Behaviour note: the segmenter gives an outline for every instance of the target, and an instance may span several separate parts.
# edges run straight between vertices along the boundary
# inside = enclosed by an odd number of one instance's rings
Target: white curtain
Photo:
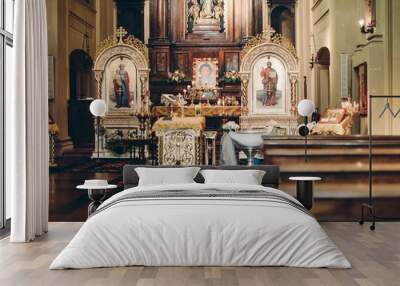
[[[14,93],[6,98],[7,111],[6,116],[6,130],[7,134],[6,145],[6,165],[7,169],[6,187],[11,188],[12,197],[11,224],[11,233],[10,242],[27,242],[32,240],[46,232],[48,228],[48,100],[48,75],[47,58],[48,54],[47,37],[46,4],[44,0],[15,0],[15,21],[14,54],[15,58],[14,77]]]

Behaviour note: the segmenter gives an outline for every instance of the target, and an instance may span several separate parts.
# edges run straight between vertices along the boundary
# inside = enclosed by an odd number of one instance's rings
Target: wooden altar
[[[218,79],[222,78],[227,71],[239,71],[240,65],[240,53],[244,43],[249,38],[262,31],[262,0],[248,1],[228,1],[222,0],[214,1],[214,13],[207,15],[196,9],[194,5],[197,1],[175,0],[177,1],[156,0],[150,2],[151,26],[149,44],[149,51],[151,71],[150,77],[151,81],[150,88],[152,102],[156,105],[160,105],[160,98],[162,93],[178,94],[189,85],[193,85],[192,80],[194,79],[193,62],[199,58],[212,58],[218,60]],[[222,96],[236,96],[240,102],[241,95],[240,84],[220,83],[221,92]],[[179,71],[185,74],[189,81],[175,83],[168,83],[168,74],[175,71]],[[246,13],[240,13],[245,9]]]
[[[205,117],[175,117],[170,120],[160,119],[155,122],[152,129],[155,133],[158,139],[158,159],[159,165],[180,165],[184,166],[199,165],[202,163],[202,136],[205,125]]]

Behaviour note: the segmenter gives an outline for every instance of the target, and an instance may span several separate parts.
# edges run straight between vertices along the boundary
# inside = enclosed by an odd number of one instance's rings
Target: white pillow
[[[195,183],[194,179],[199,172],[200,168],[196,167],[174,168],[149,168],[139,167],[134,169],[138,175],[139,179],[138,186],[161,185],[172,184],[176,184]]]
[[[264,176],[266,172],[261,170],[217,170],[212,169],[208,170],[203,170],[200,172],[204,178],[206,184],[217,183],[229,183],[240,184],[257,185],[261,185]]]

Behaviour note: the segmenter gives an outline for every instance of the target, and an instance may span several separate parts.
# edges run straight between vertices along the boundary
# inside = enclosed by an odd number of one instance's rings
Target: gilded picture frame
[[[193,86],[198,88],[202,88],[206,89],[209,88],[211,89],[216,87],[218,82],[218,76],[219,72],[218,63],[218,59],[214,58],[195,58],[193,62]]]

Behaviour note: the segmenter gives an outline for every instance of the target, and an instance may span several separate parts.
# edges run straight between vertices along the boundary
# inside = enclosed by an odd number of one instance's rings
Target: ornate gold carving
[[[178,165],[187,166],[200,164],[200,156],[199,151],[201,147],[198,139],[200,138],[202,132],[198,132],[188,129],[190,130],[170,130],[163,132],[156,132],[159,139],[159,161],[160,165]]]
[[[103,52],[108,49],[117,46],[125,45],[130,46],[140,51],[145,57],[148,61],[148,54],[146,46],[138,39],[131,35],[125,37],[127,33],[121,26],[120,28],[116,30],[113,36],[110,36],[105,39],[98,44],[96,51],[96,59]]]
[[[241,52],[241,59],[243,59],[248,52],[255,47],[265,43],[271,43],[279,45],[285,48],[297,59],[297,53],[295,48],[290,40],[280,34],[276,33],[276,32],[272,27],[268,26],[264,31],[248,41]]]
[[[292,75],[290,78],[291,90],[291,96],[290,100],[291,106],[291,115],[295,116],[296,114],[297,116],[297,105],[296,107],[297,101],[297,77]]]
[[[140,76],[141,88],[141,99],[142,103],[141,112],[145,113],[149,113],[149,101],[150,93],[148,89],[146,88],[147,84],[147,75],[144,74]]]
[[[118,41],[120,44],[123,43],[123,38],[127,35],[127,31],[122,27],[120,27],[115,31],[115,35],[117,39],[118,37]]]
[[[131,35],[128,36],[128,37],[124,39],[124,43],[127,45],[131,46],[142,52],[143,56],[144,54],[147,60],[148,59],[148,55],[146,46],[138,39]]]
[[[242,114],[240,115],[244,116],[248,115],[248,85],[249,81],[247,77],[246,78],[242,78],[241,92],[242,94],[241,98],[242,108]]]
[[[118,43],[117,39],[113,36],[109,36],[98,44],[96,51],[96,58],[105,50],[118,44]]]

